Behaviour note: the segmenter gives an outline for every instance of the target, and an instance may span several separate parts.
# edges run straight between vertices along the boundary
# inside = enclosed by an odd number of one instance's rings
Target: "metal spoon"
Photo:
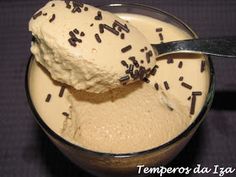
[[[179,53],[187,53],[204,54],[222,57],[236,57],[236,36],[231,36],[233,37],[222,37],[216,38],[196,39],[184,40],[180,41],[176,41],[158,44],[152,44],[152,46],[156,49],[158,53],[158,57],[159,57],[170,54]]]

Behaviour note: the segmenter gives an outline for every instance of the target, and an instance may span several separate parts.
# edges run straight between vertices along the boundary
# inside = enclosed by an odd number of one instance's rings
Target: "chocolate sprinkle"
[[[69,3],[68,5],[67,3],[66,8],[71,9],[71,5]]]
[[[71,37],[69,40],[68,38],[68,42],[69,42],[71,46],[76,47],[76,44],[72,39]]]
[[[103,24],[99,24],[99,31],[100,33],[104,33],[104,25]]]
[[[39,12],[33,15],[33,19],[35,20],[36,19],[40,16],[42,15],[42,11],[39,11]]]
[[[193,95],[192,98],[190,110],[190,114],[193,115],[195,113],[196,99],[196,95]]]
[[[132,56],[127,59],[131,60],[132,62],[136,59],[134,58],[136,57]]]
[[[163,30],[163,28],[156,28],[156,32],[162,32]]]
[[[54,2],[51,6],[51,7],[55,7],[55,6]]]
[[[53,14],[49,21],[50,23],[54,21],[56,17],[55,14]]]
[[[100,10],[99,12],[98,10],[97,15],[102,17],[102,14]]]
[[[59,97],[63,97],[65,89],[65,86],[62,86],[59,93]]]
[[[79,14],[81,11],[80,7],[76,7],[78,6],[74,7],[72,10],[72,13],[78,12]]]
[[[174,61],[172,57],[170,56],[168,56],[167,60],[167,64],[175,63],[174,62]]]
[[[128,73],[133,73],[134,65],[130,64],[129,66]]]
[[[156,90],[159,90],[159,86],[158,83],[154,83],[156,84],[154,86]]]
[[[192,88],[192,86],[184,82],[182,82],[181,85],[186,88],[191,90]]]
[[[117,27],[116,26],[120,27],[118,29],[119,31],[123,30],[128,33],[130,32],[130,31],[125,23],[123,26],[123,24],[116,20],[115,20],[113,24],[113,28]]]
[[[121,63],[121,64],[127,68],[129,67],[126,61],[122,60]]]
[[[75,34],[79,34],[79,30],[75,28],[73,31]]]
[[[149,79],[145,77],[143,80],[144,82],[149,83],[150,83],[150,80]]]
[[[135,58],[134,56],[130,57],[129,56],[129,60],[131,60],[136,68],[140,67],[139,66],[139,63],[138,62]]]
[[[202,92],[200,91],[199,91],[192,92],[192,95],[199,96],[203,95],[202,94]]]
[[[139,64],[137,60],[133,60],[133,63],[136,68],[140,67],[139,66]]]
[[[205,61],[201,61],[201,72],[204,72],[205,71],[205,67],[206,63]]]
[[[184,77],[182,76],[180,76],[179,79],[179,81],[183,81]]]
[[[182,68],[183,66],[183,62],[181,60],[178,65],[178,68]]]
[[[69,3],[66,7],[66,8],[71,9],[71,5]]]
[[[159,37],[162,42],[164,39],[163,34],[161,33],[159,33]]]
[[[93,23],[91,23],[90,26],[91,27],[95,24]]]
[[[171,106],[167,104],[168,105],[166,105],[169,110],[172,111],[174,110]]]
[[[120,38],[123,39],[125,38],[125,34],[123,33],[122,32]]]
[[[64,117],[69,117],[69,114],[67,112],[63,112],[62,115],[66,116]]]
[[[118,80],[121,82],[125,82],[129,80],[131,78],[127,75],[122,77]]]
[[[80,35],[81,37],[85,36],[85,33],[83,32],[82,31]]]
[[[135,70],[134,73],[131,73],[131,77],[135,80],[139,78],[139,71],[137,70]]]
[[[132,46],[130,45],[127,46],[121,49],[121,52],[124,53],[125,53],[132,49]]]
[[[142,65],[144,62],[143,60],[140,61]]]
[[[50,102],[51,98],[51,94],[48,94],[45,100],[45,102]]]
[[[75,30],[77,33],[78,31],[77,32],[74,28],[74,30],[69,32],[69,34],[71,38],[69,39],[68,40],[71,45],[75,47],[76,46],[76,42],[81,43],[82,43],[82,40],[77,38],[73,31]]]
[[[84,7],[84,11],[88,11],[88,7]]]
[[[43,16],[47,16],[47,13],[43,13]]]
[[[102,41],[99,35],[99,34],[96,33],[95,35],[95,39],[96,39],[98,43],[101,43]]]
[[[76,38],[75,34],[71,31],[70,30],[69,34],[71,37],[72,38]]]
[[[96,20],[102,20],[102,15],[101,11],[98,11],[97,14],[98,15],[93,18]]]
[[[157,66],[155,65],[150,72],[150,74],[154,76],[156,74],[157,70]]]
[[[101,20],[101,18],[99,16],[95,16],[94,19],[97,20]]]
[[[139,70],[139,76],[140,80],[143,80],[146,74],[146,70],[142,65]]]
[[[71,9],[70,0],[65,0],[66,6],[66,8]]]
[[[113,28],[105,24],[103,24],[103,28],[109,31],[115,35],[117,35],[118,37],[119,34],[120,33]]]
[[[148,68],[146,71],[148,72],[146,73],[150,73],[151,69],[152,68]]]
[[[191,100],[191,96],[190,95],[187,99],[187,100]]]
[[[147,63],[150,63],[150,57],[154,56],[153,55],[152,51],[150,49],[146,54],[146,59]]]
[[[144,49],[140,49],[140,52],[144,52],[146,50]]]
[[[166,90],[169,90],[170,89],[169,85],[167,81],[164,81],[164,86]]]

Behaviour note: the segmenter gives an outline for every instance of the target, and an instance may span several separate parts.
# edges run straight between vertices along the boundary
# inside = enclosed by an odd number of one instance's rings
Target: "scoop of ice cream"
[[[127,85],[125,88],[120,88],[114,89],[109,92],[101,94],[78,92],[72,92],[72,96],[69,97],[69,101],[71,105],[70,118],[66,120],[65,126],[62,135],[71,141],[87,149],[101,152],[122,153],[137,152],[137,151],[150,149],[158,146],[172,139],[182,132],[190,123],[188,115],[188,108],[182,105],[172,96],[160,90],[157,92],[153,85],[139,82]]]
[[[132,82],[138,80],[145,80],[151,70],[155,65],[155,55],[151,46],[145,38],[144,35],[126,21],[121,19],[115,15],[91,6],[74,1],[50,1],[42,8],[34,14],[29,23],[29,29],[34,37],[32,44],[31,50],[37,61],[43,65],[50,73],[53,79],[72,86],[78,90],[84,90],[88,92],[100,93]]]

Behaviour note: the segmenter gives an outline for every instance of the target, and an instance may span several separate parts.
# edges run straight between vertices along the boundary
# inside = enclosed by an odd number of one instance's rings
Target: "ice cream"
[[[150,149],[161,145],[169,141],[177,136],[187,128],[194,120],[204,105],[209,86],[209,74],[208,61],[203,55],[170,55],[157,60],[154,68],[145,82],[141,81],[137,81],[121,87],[111,87],[104,93],[90,93],[96,90],[102,91],[101,87],[94,83],[93,87],[85,89],[81,87],[82,91],[78,91],[59,82],[52,80],[51,76],[59,81],[65,82],[52,76],[55,70],[50,71],[51,66],[46,66],[42,63],[43,67],[33,60],[30,68],[29,79],[30,96],[37,111],[47,125],[54,131],[65,139],[77,145],[97,152],[120,153],[125,153],[136,152]],[[128,24],[138,31],[141,31],[148,44],[172,41],[191,38],[192,37],[181,29],[175,26],[163,21],[140,15],[123,13],[125,14],[117,14],[123,21]],[[34,48],[39,49],[40,41],[33,45],[32,51],[37,61],[41,62],[45,56],[46,52],[34,52]],[[115,67],[125,67],[121,64],[121,60],[117,59],[118,63],[109,63]],[[115,39],[110,50],[112,51],[119,45]],[[113,54],[104,54],[103,60],[110,59]],[[147,50],[142,46],[140,52],[146,55]],[[54,8],[58,5],[55,3],[55,7],[47,6],[49,9]],[[62,16],[68,11],[61,11]],[[65,45],[71,47],[66,40]],[[90,6],[84,5],[86,7],[90,10]],[[43,16],[39,16],[37,19],[43,18]],[[66,4],[62,3],[63,9]],[[83,62],[87,61],[85,56]],[[83,82],[88,82],[85,78]],[[67,84],[71,85],[69,82],[65,81]],[[43,41],[47,41],[46,37]],[[89,50],[85,52],[93,52]],[[50,60],[54,57],[49,57]]]
[[[78,90],[86,90],[87,92],[100,93],[119,87],[125,84],[131,83],[136,80],[144,79],[155,65],[155,56],[152,48],[142,33],[127,22],[110,13],[88,5],[83,4],[77,1],[50,1],[42,8],[34,14],[29,24],[29,29],[32,33],[34,37],[32,44],[31,50],[37,61],[41,63],[50,73],[53,79],[69,85]],[[140,52],[145,49],[145,52]]]
[[[73,142],[81,146],[95,151],[115,153],[122,153],[135,152],[149,148],[152,148],[161,144],[165,143],[167,139],[171,139],[177,132],[181,132],[183,127],[187,127],[190,119],[187,107],[181,106],[180,103],[169,95],[167,95],[161,91],[157,92],[155,88],[149,84],[145,84],[141,82],[137,82],[127,86],[126,88],[120,88],[112,90],[109,94],[99,94],[97,95],[84,92],[74,92],[69,98],[71,105],[71,110],[70,115],[71,119],[66,121],[62,135]]]

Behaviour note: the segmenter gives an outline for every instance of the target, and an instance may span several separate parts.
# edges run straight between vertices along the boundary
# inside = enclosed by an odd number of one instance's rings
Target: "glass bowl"
[[[142,164],[146,166],[158,166],[167,164],[181,151],[191,138],[203,120],[211,106],[214,94],[214,70],[212,62],[210,58],[208,58],[210,79],[210,85],[208,94],[204,106],[197,117],[188,128],[175,138],[168,142],[160,146],[147,150],[139,152],[122,154],[102,153],[85,149],[66,140],[54,132],[43,120],[39,115],[32,101],[29,90],[29,79],[32,60],[30,59],[27,67],[26,76],[26,92],[30,106],[38,123],[43,130],[52,141],[58,148],[64,154],[73,162],[81,168],[88,172],[97,176],[141,176],[137,174],[138,169],[136,166]],[[194,38],[197,38],[197,35],[185,24],[174,16],[155,8],[137,4],[111,4],[99,7],[103,9],[115,13],[127,13],[144,15],[170,23],[185,31]]]

